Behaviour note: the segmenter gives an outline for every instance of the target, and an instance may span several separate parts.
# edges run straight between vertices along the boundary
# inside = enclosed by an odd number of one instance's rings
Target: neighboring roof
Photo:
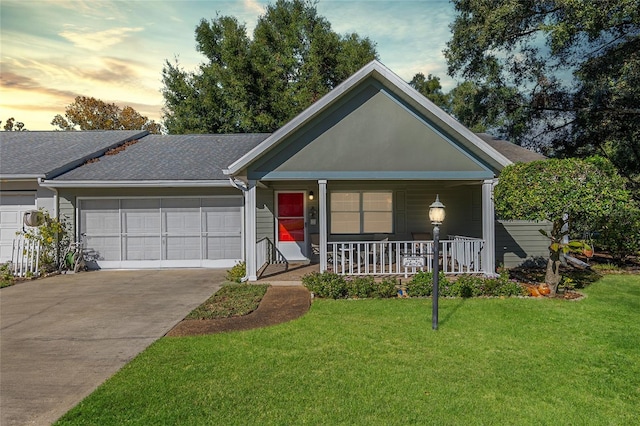
[[[47,183],[54,187],[58,183],[98,181],[103,182],[124,182],[131,183],[147,181],[211,181],[222,180],[228,183],[228,178],[221,170],[252,149],[269,136],[269,134],[216,134],[208,135],[192,134],[190,135],[149,135],[113,154],[99,157],[97,161],[88,163],[59,176]]]
[[[0,132],[0,179],[39,178],[51,178],[74,168],[83,163],[88,159],[101,155],[108,150],[130,140],[142,137],[149,133],[145,131],[92,131],[88,132],[64,131],[27,131],[23,132]]]
[[[496,170],[500,170],[505,166],[511,164],[510,160],[504,156],[417,91],[378,61],[374,60],[361,69],[293,119],[252,150],[232,164],[225,170],[225,174],[232,176],[238,176],[251,164],[262,157],[291,135],[337,103],[341,99],[346,96],[361,83],[371,77],[378,81],[389,90],[428,119],[436,123],[447,133],[451,135],[468,150],[480,158]]]
[[[486,133],[478,133],[477,135],[495,149],[514,163],[522,162],[524,163],[545,159],[547,158],[543,155],[522,147],[506,140],[502,140]]]

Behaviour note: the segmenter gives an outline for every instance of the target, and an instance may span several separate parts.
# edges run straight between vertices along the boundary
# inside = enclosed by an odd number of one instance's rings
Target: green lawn
[[[309,314],[291,323],[258,330],[200,337],[162,338],[60,420],[59,424],[136,425],[169,424],[199,425],[212,424],[360,424],[364,425],[447,424],[623,425],[640,424],[640,276],[610,275],[583,291],[589,296],[581,301],[518,299],[448,299],[440,301],[440,330],[431,330],[431,299],[353,300],[315,300]]]

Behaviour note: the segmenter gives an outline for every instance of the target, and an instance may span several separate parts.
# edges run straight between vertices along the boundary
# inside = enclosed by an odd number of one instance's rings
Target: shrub
[[[9,286],[14,284],[15,282],[15,278],[12,273],[11,270],[9,262],[0,265],[0,288]]]
[[[41,226],[35,227],[30,227],[24,233],[25,238],[40,242],[40,248],[39,263],[41,272],[48,272],[55,271],[62,260],[57,258],[59,254],[61,257],[71,242],[72,236],[68,223],[64,220],[61,221],[56,218],[52,218],[47,211],[41,209],[44,219]]]
[[[622,208],[613,211],[600,226],[595,228],[600,232],[594,242],[601,249],[609,251],[617,261],[623,260],[626,256],[637,255],[640,251],[640,224],[640,207],[635,203],[629,203]]]
[[[460,297],[465,298],[476,297],[481,295],[481,288],[484,281],[482,277],[470,275],[462,275],[455,281],[449,286],[450,292],[447,296],[456,297]]]
[[[413,279],[407,284],[407,292],[410,297],[427,297],[432,295],[433,287],[433,273],[421,271],[414,275]],[[439,272],[439,289],[447,286],[449,282],[443,272]]]
[[[302,282],[305,287],[316,296],[322,298],[328,298],[337,299],[347,297],[347,283],[343,277],[334,273],[325,271],[324,273],[313,272],[302,277]]]
[[[396,297],[398,293],[397,287],[399,284],[398,280],[394,277],[385,277],[381,282],[376,285],[374,289],[373,296],[377,298],[389,298]]]
[[[519,283],[511,280],[510,281],[508,273],[506,271],[496,278],[484,278],[479,295],[486,296],[519,296],[528,294],[526,288]]]
[[[246,276],[246,262],[240,262],[236,264],[230,269],[226,273],[226,277],[227,281],[235,282],[236,283],[240,283],[242,279]]]
[[[365,298],[372,297],[376,284],[374,278],[370,276],[365,276],[363,277],[356,277],[346,280],[347,292],[348,297],[353,298]]]

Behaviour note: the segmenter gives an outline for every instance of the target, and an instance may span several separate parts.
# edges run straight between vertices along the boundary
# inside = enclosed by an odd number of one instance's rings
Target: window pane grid
[[[356,192],[334,192],[330,194],[331,206],[331,234],[337,234],[389,233],[393,233],[393,196],[392,192],[376,192],[358,191]]]

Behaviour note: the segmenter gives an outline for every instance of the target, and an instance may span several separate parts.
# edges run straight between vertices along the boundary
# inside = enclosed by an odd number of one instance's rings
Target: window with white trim
[[[340,191],[330,193],[331,223],[331,234],[356,234],[393,233],[393,193],[389,191]]]

